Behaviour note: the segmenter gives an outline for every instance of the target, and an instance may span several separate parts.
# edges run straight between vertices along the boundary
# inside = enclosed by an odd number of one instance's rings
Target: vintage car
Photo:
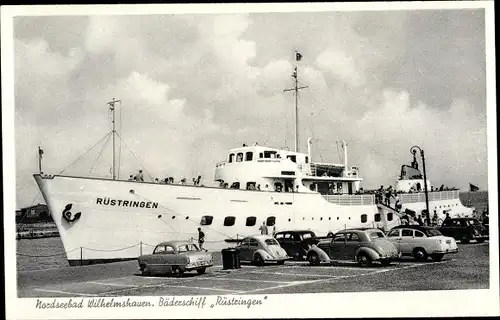
[[[239,251],[240,262],[250,262],[256,265],[261,266],[268,262],[276,262],[283,265],[285,261],[291,259],[277,241],[277,240],[270,236],[266,235],[261,235],[257,236],[252,236],[244,238],[236,247]]]
[[[393,228],[387,233],[387,239],[394,243],[402,255],[413,256],[418,261],[426,261],[430,255],[433,261],[439,261],[443,258],[445,254],[456,253],[458,252],[458,248],[456,242],[453,238],[444,236],[434,227],[430,227],[414,225],[401,225]]]
[[[213,266],[213,261],[212,254],[198,248],[197,244],[189,241],[169,241],[160,243],[156,246],[152,254],[138,256],[139,269],[143,275],[162,274],[174,274],[180,276],[187,271],[192,271],[196,270],[199,274],[204,274],[207,268]]]
[[[313,245],[307,252],[307,259],[311,265],[318,265],[322,262],[327,262],[331,263],[335,261],[355,261],[362,266],[370,266],[375,260],[385,266],[389,264],[400,257],[400,255],[395,245],[386,239],[385,235],[380,229],[347,229],[335,233],[332,238],[328,238],[320,241],[317,245]]]
[[[287,252],[288,256],[292,257],[295,260],[305,260],[307,253],[309,249],[313,244],[317,244],[320,240],[313,231],[307,230],[291,230],[285,231],[277,232],[274,237],[285,251]]]
[[[488,229],[481,224],[478,219],[472,218],[450,218],[452,219],[445,220],[440,227],[436,228],[444,235],[447,236],[452,237],[457,240],[464,244],[468,243],[472,240],[476,240],[479,244],[489,239],[489,233]]]

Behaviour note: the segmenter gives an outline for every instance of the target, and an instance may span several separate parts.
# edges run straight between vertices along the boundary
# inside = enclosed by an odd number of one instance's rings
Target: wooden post
[[[83,247],[80,247],[80,264],[82,267],[83,263]]]

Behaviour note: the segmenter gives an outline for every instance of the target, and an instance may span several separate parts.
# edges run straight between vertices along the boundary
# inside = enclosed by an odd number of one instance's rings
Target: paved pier
[[[411,259],[404,259],[387,267],[377,265],[367,268],[362,268],[353,263],[345,263],[334,265],[311,266],[306,262],[296,262],[288,261],[283,265],[270,264],[263,267],[243,265],[241,269],[223,270],[219,255],[214,255],[216,265],[208,269],[206,274],[186,273],[183,277],[167,276],[141,276],[136,261],[119,262],[115,263],[34,271],[18,272],[18,297],[50,297],[135,296],[216,295],[233,294],[254,294],[350,292],[435,290],[460,289],[483,289],[489,287],[489,247],[488,243],[459,245],[459,253],[445,256],[442,262],[415,262]]]

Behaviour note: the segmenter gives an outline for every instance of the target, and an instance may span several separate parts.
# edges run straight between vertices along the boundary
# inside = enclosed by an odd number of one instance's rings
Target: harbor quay
[[[40,270],[17,271],[18,298],[83,297],[157,296],[166,304],[175,302],[168,297],[211,295],[223,296],[236,294],[241,295],[263,294],[365,292],[395,291],[489,289],[490,270],[489,265],[489,242],[479,243],[459,244],[458,254],[446,256],[441,262],[416,262],[411,258],[404,258],[387,266],[375,265],[368,267],[361,267],[353,263],[337,263],[312,266],[306,261],[287,261],[283,266],[270,263],[260,267],[244,264],[238,269],[224,269],[220,252],[213,252],[214,266],[208,268],[205,274],[199,275],[195,272],[187,272],[180,276],[141,276],[136,260],[96,265],[52,268]]]

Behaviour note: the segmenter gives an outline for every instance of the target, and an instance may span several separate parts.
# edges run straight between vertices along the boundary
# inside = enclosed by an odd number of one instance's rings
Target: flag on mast
[[[296,61],[300,61],[302,59],[302,55],[298,52],[296,50]]]
[[[42,158],[43,152],[43,151],[39,146],[38,149],[39,157]]]
[[[475,192],[479,190],[479,187],[474,185],[470,183],[469,182],[470,188],[470,192]]]

